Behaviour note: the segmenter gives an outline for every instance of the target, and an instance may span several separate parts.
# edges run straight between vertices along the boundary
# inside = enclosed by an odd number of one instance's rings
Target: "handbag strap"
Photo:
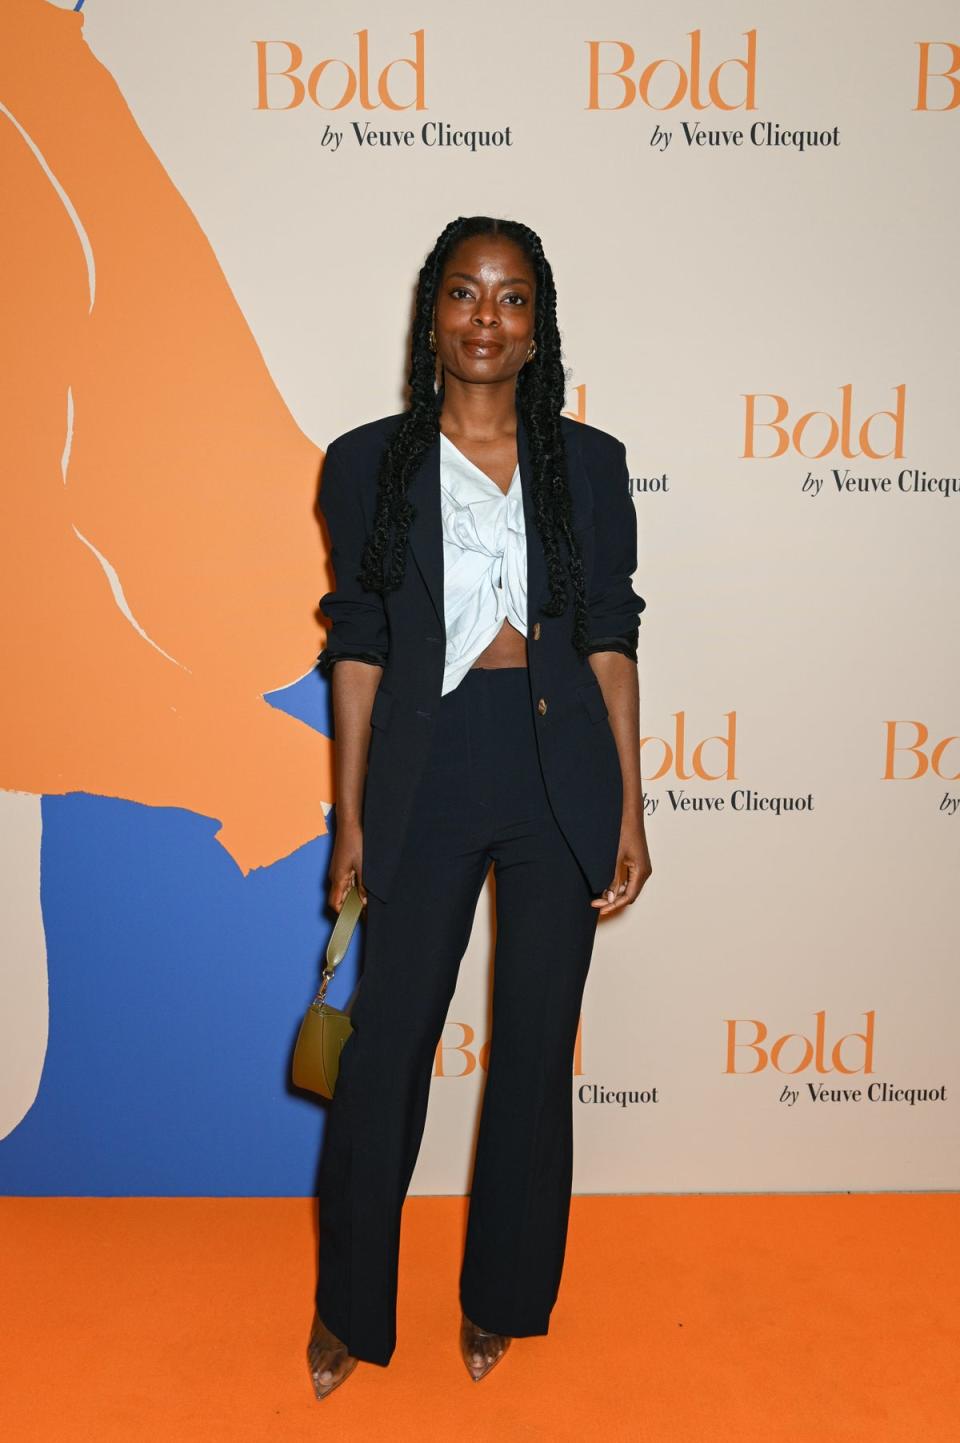
[[[346,954],[354,931],[362,910],[362,903],[358,887],[354,883],[347,893],[330,936],[326,951],[326,967],[324,971],[330,975]]]
[[[346,895],[329,939],[326,951],[326,964],[322,972],[320,987],[311,1005],[315,1011],[323,1005],[327,988],[336,968],[344,958],[363,907],[358,888],[353,884]]]

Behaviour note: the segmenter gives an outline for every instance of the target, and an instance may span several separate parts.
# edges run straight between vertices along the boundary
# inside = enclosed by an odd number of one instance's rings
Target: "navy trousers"
[[[491,1045],[471,1185],[466,1243],[459,1283],[460,1306],[477,1326],[514,1337],[545,1334],[560,1284],[569,1216],[573,1164],[572,1059],[584,987],[598,923],[589,883],[551,812],[541,773],[527,668],[470,669],[458,686],[441,698],[429,755],[409,819],[404,855],[389,904],[367,894],[363,970],[328,1118],[318,1179],[320,1227],[317,1309],[322,1320],[358,1358],[386,1366],[394,1350],[401,1212],[421,1144],[435,1055],[487,872],[495,867],[496,917]]]

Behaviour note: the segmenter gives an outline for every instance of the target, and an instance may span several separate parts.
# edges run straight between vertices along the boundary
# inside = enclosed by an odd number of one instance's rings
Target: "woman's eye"
[[[453,298],[458,299],[462,297],[470,297],[471,293],[468,288],[461,286],[452,287],[449,294]],[[526,305],[526,297],[517,293],[510,293],[503,298],[506,301],[516,302],[520,305]]]

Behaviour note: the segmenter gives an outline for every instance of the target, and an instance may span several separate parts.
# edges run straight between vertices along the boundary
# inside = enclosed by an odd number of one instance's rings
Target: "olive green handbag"
[[[293,1054],[292,1078],[295,1085],[315,1092],[329,1099],[333,1097],[339,1068],[340,1052],[353,1030],[349,1015],[356,993],[356,987],[345,1009],[339,1010],[324,1002],[325,994],[336,967],[345,955],[363,905],[355,883],[347,893],[329,939],[320,988],[304,1015]]]

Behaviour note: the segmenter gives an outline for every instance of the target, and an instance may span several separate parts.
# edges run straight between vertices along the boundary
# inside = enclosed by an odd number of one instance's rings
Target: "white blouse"
[[[440,432],[441,458],[440,476],[444,569],[444,602],[447,643],[441,695],[454,690],[477,657],[498,632],[505,618],[524,636],[527,628],[527,578],[526,537],[519,462],[506,493]]]

